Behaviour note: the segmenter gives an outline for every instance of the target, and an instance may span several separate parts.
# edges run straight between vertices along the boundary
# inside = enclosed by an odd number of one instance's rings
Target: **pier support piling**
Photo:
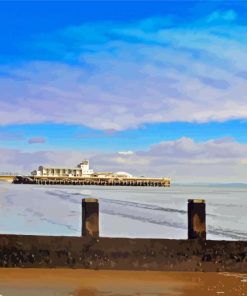
[[[205,201],[201,199],[189,199],[188,202],[188,239],[206,239],[206,216],[205,205]]]
[[[97,199],[91,198],[85,198],[87,199],[82,199],[82,236],[86,236],[97,237],[99,236],[99,204]]]

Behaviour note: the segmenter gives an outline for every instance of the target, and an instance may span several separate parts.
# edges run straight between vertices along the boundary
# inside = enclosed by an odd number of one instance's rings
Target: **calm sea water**
[[[207,239],[247,240],[247,187],[229,186],[185,186],[173,185],[169,188],[137,187],[114,187],[92,186],[52,186],[11,184],[0,182],[0,233],[25,234],[64,235],[80,235],[81,229],[81,199],[88,197],[98,198],[100,203],[100,236],[125,237],[181,238],[187,238],[187,199],[202,198],[206,200],[207,223]]]

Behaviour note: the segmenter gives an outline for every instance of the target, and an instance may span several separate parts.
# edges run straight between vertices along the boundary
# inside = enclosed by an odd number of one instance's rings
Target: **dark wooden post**
[[[188,239],[206,239],[206,216],[205,205],[205,201],[201,199],[192,199],[188,200]]]
[[[99,236],[99,207],[98,200],[93,198],[85,198],[87,199],[82,199],[82,236],[86,236],[97,237]]]

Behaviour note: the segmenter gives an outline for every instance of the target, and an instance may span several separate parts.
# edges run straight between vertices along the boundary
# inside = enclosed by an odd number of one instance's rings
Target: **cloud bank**
[[[174,141],[164,141],[151,146],[145,151],[128,151],[124,153],[121,151],[114,153],[95,153],[75,151],[53,151],[23,152],[18,150],[8,149],[0,149],[0,154],[5,156],[0,161],[0,166],[4,171],[19,170],[19,172],[27,173],[41,165],[71,166],[75,165],[85,158],[89,158],[91,162],[91,166],[97,171],[127,171],[135,175],[139,176],[143,175],[147,176],[166,177],[171,177],[173,182],[241,182],[246,183],[247,165],[247,144],[241,144],[230,138],[224,138],[197,143],[193,140],[189,138],[181,138]]]
[[[38,58],[26,61],[20,61],[18,65],[0,65],[0,125],[47,122],[77,124],[104,130],[123,130],[150,123],[180,121],[189,122],[205,122],[247,118],[247,76],[246,25],[238,21],[238,13],[233,10],[215,10],[210,14],[186,23],[176,20],[173,16],[155,17],[126,23],[110,22],[87,23],[80,26],[68,27],[55,32],[37,37],[29,43],[28,50],[35,53]]]

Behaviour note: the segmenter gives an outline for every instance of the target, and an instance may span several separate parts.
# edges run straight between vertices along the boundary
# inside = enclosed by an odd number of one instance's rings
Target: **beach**
[[[39,296],[52,296],[56,295],[63,296],[142,296],[175,296],[179,295],[190,296],[196,295],[205,296],[220,295],[239,296],[243,296],[247,295],[247,274],[223,273],[203,273],[199,272],[195,273],[187,272],[159,272],[121,271],[104,271],[65,269],[26,269],[10,268],[8,269],[0,269],[0,295],[5,296],[30,296],[34,295]]]
[[[247,188],[189,187],[175,186],[171,188],[146,188],[142,190],[134,188],[77,187],[12,185],[14,184],[1,183],[0,190],[0,208],[1,216],[0,221],[1,233],[6,233],[72,235],[79,236],[81,220],[81,199],[87,197],[95,197],[99,199],[100,207],[100,231],[102,236],[141,237],[186,238],[187,198],[202,197],[206,199],[207,211],[207,222],[210,238],[246,239],[247,237],[244,220],[247,204],[245,199]],[[247,295],[247,274],[226,273],[178,272],[124,271],[115,271],[72,269],[51,269],[7,268],[0,270],[0,296],[59,296],[179,296],[192,296],[196,295],[205,296],[217,295],[242,296]]]

